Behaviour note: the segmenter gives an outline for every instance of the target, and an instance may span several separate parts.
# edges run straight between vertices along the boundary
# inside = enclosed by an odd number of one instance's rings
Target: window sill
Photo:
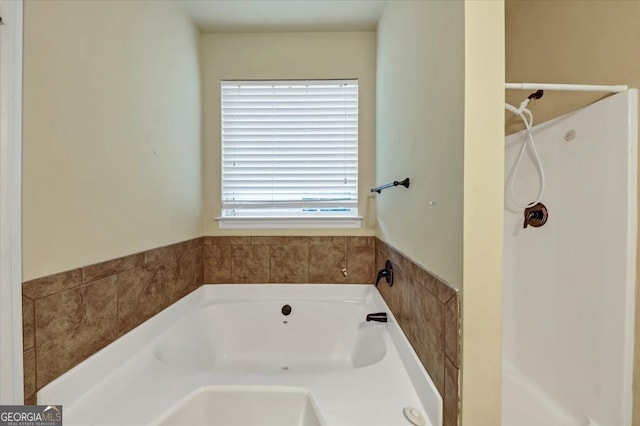
[[[362,216],[354,216],[344,217],[336,216],[334,217],[216,217],[215,220],[218,221],[220,229],[337,229],[358,229],[362,227]]]

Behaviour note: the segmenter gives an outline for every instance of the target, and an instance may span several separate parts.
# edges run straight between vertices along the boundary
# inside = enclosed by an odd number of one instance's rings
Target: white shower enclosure
[[[636,235],[637,157],[637,90],[627,90],[533,128],[533,135],[546,177],[546,188],[541,201],[548,208],[549,216],[544,227],[523,229],[524,211],[515,207],[508,193],[508,183],[524,137],[522,132],[507,137],[505,159],[504,309],[503,352],[503,426],[631,426]],[[514,196],[521,205],[537,198],[539,187],[539,172],[529,150],[523,158],[514,182]]]

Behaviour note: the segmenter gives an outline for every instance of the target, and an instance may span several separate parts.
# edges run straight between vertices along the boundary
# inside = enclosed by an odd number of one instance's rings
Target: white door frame
[[[21,283],[22,279],[21,236],[21,176],[22,154],[22,76],[23,0],[0,0],[0,12],[3,22],[0,26],[0,404],[23,404],[23,360]]]

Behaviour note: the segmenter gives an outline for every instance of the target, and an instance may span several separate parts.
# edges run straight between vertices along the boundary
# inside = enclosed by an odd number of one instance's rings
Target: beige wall
[[[506,81],[520,82],[527,81],[557,83],[602,84],[625,84],[635,88],[640,88],[640,55],[638,51],[640,40],[640,1],[515,1],[509,0],[506,4]],[[531,107],[537,124],[593,102],[605,95],[596,93],[545,92],[545,96]],[[640,425],[640,318],[640,309],[636,309],[636,339],[634,383],[634,425]],[[517,91],[507,91],[507,99],[510,103],[519,104],[527,92]],[[636,306],[640,306],[640,299],[636,296]]]
[[[501,424],[502,330],[503,219],[504,151],[504,1],[465,1],[465,87],[464,158],[464,250],[463,259],[464,289],[462,293],[462,425],[467,426],[495,426]]]
[[[640,40],[640,1],[621,1],[507,0],[506,5],[506,77],[508,82],[529,82],[595,84],[626,84],[632,87],[640,87],[640,56],[637,51]],[[602,93],[575,93],[546,91],[542,99],[530,104],[530,108],[534,113],[535,123],[540,123],[593,102],[607,95]],[[506,92],[506,101],[517,106],[531,92],[511,90]],[[509,115],[508,124],[518,124],[519,119]]]
[[[395,247],[455,288],[462,288],[463,151],[464,103],[464,11],[462,2],[435,1],[424,2],[394,1],[387,3],[378,28],[376,127],[376,183],[381,184],[410,177],[411,185],[409,189],[401,188],[387,190],[376,196],[376,203],[378,223],[377,236]]]
[[[196,30],[172,2],[60,1],[26,1],[25,6],[24,39],[24,120],[23,275],[25,280],[183,240],[201,235],[200,89]]]
[[[203,93],[202,103],[203,125],[203,199],[204,205],[203,224],[204,234],[209,236],[222,235],[319,235],[326,234],[375,235],[375,205],[369,190],[374,184],[374,167],[375,37],[373,32],[329,33],[202,34],[200,40],[200,52]],[[221,201],[220,81],[226,79],[326,79],[359,78],[359,213],[364,217],[362,229],[352,230],[337,229],[331,230],[221,230],[214,218],[220,216]]]
[[[377,198],[378,237],[397,247],[427,269],[462,291],[462,379],[461,386],[462,424],[466,426],[493,426],[501,424],[502,256],[503,210],[504,114],[504,4],[502,0],[479,2],[388,2],[378,29],[376,160],[376,179],[379,183],[409,176],[413,180],[409,190],[399,189],[385,192]]]

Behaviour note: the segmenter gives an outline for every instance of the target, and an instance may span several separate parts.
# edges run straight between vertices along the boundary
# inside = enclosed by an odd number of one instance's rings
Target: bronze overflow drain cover
[[[282,314],[286,316],[290,315],[292,311],[292,309],[290,305],[287,304],[283,306],[281,310]]]

